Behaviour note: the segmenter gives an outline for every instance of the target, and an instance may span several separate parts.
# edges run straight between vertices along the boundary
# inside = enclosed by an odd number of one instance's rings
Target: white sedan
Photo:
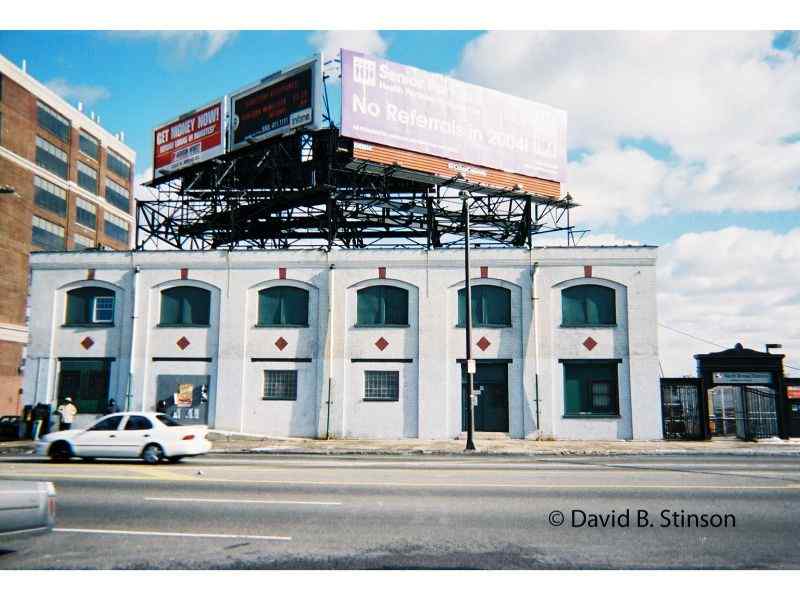
[[[140,458],[149,464],[156,464],[163,460],[175,463],[184,457],[206,454],[211,448],[211,442],[206,439],[208,428],[204,425],[182,425],[165,414],[149,412],[123,412],[103,417],[84,430],[74,429],[51,433],[42,437],[36,444],[36,455],[48,456],[55,461],[63,461],[75,456],[90,460],[96,458]]]

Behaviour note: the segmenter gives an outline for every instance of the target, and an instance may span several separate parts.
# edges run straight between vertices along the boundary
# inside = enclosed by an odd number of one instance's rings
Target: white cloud
[[[170,31],[117,31],[109,32],[109,35],[136,39],[154,39],[159,42],[162,52],[162,56],[168,63],[179,64],[191,60],[205,61],[210,59],[237,36],[239,32],[218,30],[206,31],[168,30]]]
[[[797,266],[800,262],[800,228],[781,234],[769,231],[730,227],[722,230],[685,234],[659,250],[658,283],[659,323],[730,348],[739,341],[748,347],[763,351],[765,343],[782,343],[787,363],[800,367],[800,290],[796,282]],[[659,326],[659,346],[661,359],[666,375],[680,376],[695,373],[694,354],[720,350],[717,346],[707,344]],[[798,376],[800,371],[789,371]]]
[[[107,99],[111,97],[109,90],[103,86],[86,84],[77,84],[71,83],[63,78],[56,78],[44,83],[48,88],[66,100],[71,101],[79,101],[87,106],[91,106],[95,104],[99,101]]]
[[[341,48],[357,51],[379,56],[384,56],[390,44],[386,41],[377,30],[361,30],[355,31],[335,30],[333,31],[319,31],[312,33],[309,37],[309,43],[323,53],[326,60],[337,57]]]
[[[142,185],[152,180],[153,176],[153,167],[148,167],[142,172],[135,175],[134,180],[134,197],[138,200],[152,200],[156,198],[155,191],[151,188]]]
[[[594,154],[570,165],[567,188],[583,206],[574,216],[593,225],[613,223],[624,213],[635,220],[672,212],[711,211],[800,210],[800,144],[783,144],[780,139],[800,130],[800,55],[771,48],[773,33],[611,32],[489,32],[466,44],[456,75],[461,78],[567,109],[569,114],[569,147],[590,149]],[[666,163],[634,149],[619,149],[620,138],[646,138],[671,146],[677,160]]]

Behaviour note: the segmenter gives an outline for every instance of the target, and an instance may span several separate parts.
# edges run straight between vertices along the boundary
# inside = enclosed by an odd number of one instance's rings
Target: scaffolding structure
[[[470,182],[460,175],[452,178],[354,158],[352,139],[341,136],[337,127],[329,122],[329,126],[318,131],[300,131],[265,141],[149,182],[153,199],[137,199],[136,249],[170,248],[185,250],[327,248],[439,248],[464,246],[463,196],[469,194],[471,234],[476,245],[495,247],[532,247],[534,235],[565,231],[568,245],[574,245],[585,231],[576,230],[570,221],[570,209],[577,206],[569,195],[559,198],[542,196],[515,189],[500,189]]]

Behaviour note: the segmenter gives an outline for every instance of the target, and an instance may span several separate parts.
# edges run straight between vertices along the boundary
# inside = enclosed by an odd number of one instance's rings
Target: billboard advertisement
[[[567,116],[565,111],[493,90],[383,59],[342,49],[342,134],[354,139],[514,173],[562,183],[566,180],[566,132]]]
[[[321,56],[316,57],[268,76],[256,84],[247,87],[231,95],[230,100],[230,117],[229,150],[234,150],[287,132],[303,126],[318,128],[321,120],[320,104],[322,75]]]
[[[154,179],[194,164],[208,160],[225,153],[225,120],[226,100],[221,98],[159,126],[154,129],[154,154],[153,159]]]

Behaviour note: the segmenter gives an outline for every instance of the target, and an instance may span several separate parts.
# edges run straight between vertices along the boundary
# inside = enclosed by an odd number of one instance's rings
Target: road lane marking
[[[800,490],[800,484],[739,486],[729,485],[699,484],[678,485],[670,483],[638,484],[601,484],[597,483],[575,484],[537,484],[515,483],[473,482],[402,482],[380,481],[355,482],[351,481],[271,480],[247,480],[199,477],[195,479],[175,479],[176,482],[193,483],[224,483],[240,485],[247,484],[276,485],[294,485],[380,487],[417,487],[444,488],[463,487],[467,488],[532,489],[672,489],[681,490],[685,489],[732,490]],[[72,479],[113,480],[148,481],[154,483],[159,481],[146,477],[122,476],[93,476],[85,475],[29,473],[6,475],[11,478],[22,479],[39,478]]]
[[[227,504],[231,503],[252,504],[281,504],[304,505],[341,506],[342,502],[310,501],[286,500],[262,500],[240,499],[192,498],[159,497],[145,497],[144,499],[150,501],[183,502],[214,503],[223,503]]]
[[[278,536],[270,536],[227,534],[197,533],[177,532],[141,531],[119,530],[90,529],[74,528],[54,528],[53,532],[66,533],[109,534],[116,535],[152,536],[175,537],[211,538],[226,539],[248,539],[282,541],[291,541],[292,537]]]

